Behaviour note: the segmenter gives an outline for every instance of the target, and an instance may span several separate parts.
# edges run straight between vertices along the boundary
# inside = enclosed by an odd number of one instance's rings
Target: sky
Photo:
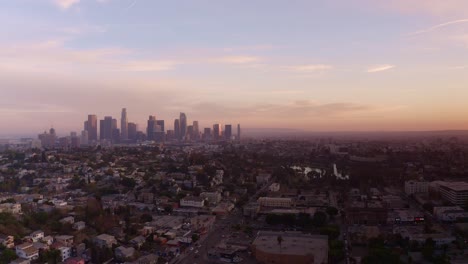
[[[169,130],[180,112],[186,112],[189,121],[199,120],[201,128],[210,127],[213,123],[236,124],[251,128],[288,128],[312,131],[384,131],[468,129],[468,0],[257,0],[253,1],[195,0],[16,0],[0,2],[0,135],[36,134],[54,126],[59,134],[82,130],[87,114],[120,118],[121,107],[127,108],[129,121],[138,123],[143,132],[149,114],[165,120]]]

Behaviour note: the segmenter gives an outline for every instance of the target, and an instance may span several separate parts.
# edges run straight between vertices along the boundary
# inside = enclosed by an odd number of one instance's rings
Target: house
[[[73,224],[73,229],[77,230],[79,230],[77,231],[82,230],[86,228],[86,223],[83,221],[79,221]]]
[[[17,245],[15,250],[18,257],[29,260],[33,260],[38,258],[39,256],[39,250],[35,247],[34,247],[32,243],[22,243],[24,244]]]
[[[121,261],[127,260],[133,258],[133,257],[135,253],[135,249],[132,247],[128,247],[120,246],[115,249],[115,255],[118,260],[123,260]]]
[[[19,259],[14,260],[11,262],[9,263],[12,264],[30,264],[31,261],[27,259],[21,258],[17,258]]]
[[[60,255],[62,259],[62,262],[66,260],[71,257],[71,255],[72,251],[70,247],[63,246],[58,248],[56,248],[60,251]]]
[[[9,235],[5,235],[1,234],[0,237],[0,244],[1,244],[7,248],[14,248],[15,244],[14,243],[14,237]]]
[[[59,222],[63,224],[74,224],[74,217],[72,216],[67,216],[69,217],[62,218]]]
[[[45,236],[42,240],[42,242],[48,245],[48,246],[52,245],[52,244],[54,240],[52,236]]]
[[[33,232],[30,236],[33,242],[37,242],[42,240],[44,237],[44,232],[40,230]]]
[[[158,262],[158,256],[154,254],[149,254],[151,255],[148,255],[141,257],[137,260],[133,262],[130,263],[132,264],[157,264]]]
[[[117,244],[117,241],[114,236],[113,236],[106,234],[102,234],[97,236],[93,239],[93,242],[99,247],[107,247],[109,248],[113,246],[111,245]]]
[[[138,248],[142,246],[146,241],[145,237],[141,236],[138,236],[134,238],[129,241],[131,244]]]
[[[55,241],[56,241],[68,247],[72,246],[74,241],[74,237],[69,235],[59,235],[55,237]]]
[[[206,200],[211,204],[215,204],[214,205],[218,204],[221,200],[221,194],[218,192],[202,192],[200,195],[200,197]]]

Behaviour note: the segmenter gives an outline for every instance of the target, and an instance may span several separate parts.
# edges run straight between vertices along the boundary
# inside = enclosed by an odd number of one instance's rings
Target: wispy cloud
[[[372,73],[384,71],[389,70],[393,68],[395,68],[395,66],[393,65],[386,64],[382,65],[376,65],[369,68],[367,70],[368,73]]]
[[[79,3],[81,1],[79,0],[53,0],[53,2],[61,8],[64,9],[68,9],[74,5]]]
[[[254,56],[226,56],[222,57],[214,59],[215,62],[225,63],[232,64],[242,64],[255,63],[260,61],[262,60],[258,57]]]
[[[324,71],[333,69],[333,67],[332,65],[320,64],[307,64],[305,65],[287,66],[286,69],[290,71],[293,71],[303,73],[308,73],[313,72]]]
[[[117,66],[117,70],[121,71],[140,72],[151,72],[164,71],[173,70],[177,64],[180,64],[178,62],[174,61],[151,61],[139,60],[141,61],[135,60],[137,61],[130,61],[123,64]]]
[[[439,24],[436,25],[425,29],[410,33],[406,36],[413,36],[431,32],[436,30],[442,28],[453,25],[465,23],[468,23],[468,17],[467,19],[463,19],[455,20]]]

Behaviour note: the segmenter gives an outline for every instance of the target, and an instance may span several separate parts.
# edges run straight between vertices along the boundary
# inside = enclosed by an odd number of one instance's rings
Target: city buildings
[[[441,198],[455,205],[460,205],[462,206],[467,204],[468,198],[468,182],[452,182],[439,181],[431,183],[431,184],[436,186],[437,190],[440,194]]]
[[[418,193],[428,193],[429,182],[421,181],[416,181],[412,180],[410,181],[406,181],[404,186],[405,192],[408,195],[410,195]]]
[[[88,138],[90,142],[94,141],[94,142],[98,140],[98,133],[97,116],[95,115],[88,115],[88,118],[85,129],[83,129],[88,131]]]
[[[179,135],[181,140],[183,140],[185,138],[187,131],[187,119],[186,114],[181,112],[180,115],[179,119],[180,125],[180,135]]]
[[[150,115],[147,122],[147,140],[154,140],[156,129],[156,117],[151,115]]]

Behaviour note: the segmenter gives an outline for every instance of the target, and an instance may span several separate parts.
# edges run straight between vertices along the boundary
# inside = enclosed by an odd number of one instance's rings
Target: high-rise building
[[[154,140],[154,134],[156,131],[156,117],[151,115],[150,115],[148,120],[147,123],[147,140]]]
[[[186,114],[181,112],[180,115],[179,121],[180,123],[180,139],[184,139],[185,135],[186,137],[187,129],[187,119]]]
[[[156,120],[156,126],[157,124],[160,128],[160,131],[158,132],[165,132],[165,121],[163,120]]]
[[[121,114],[121,139],[123,140],[127,140],[128,138],[128,124],[127,113],[126,108],[123,108]]]
[[[213,127],[213,140],[219,140],[220,138],[221,132],[221,128],[220,124],[214,124]]]
[[[179,119],[175,119],[174,122],[174,135],[175,139],[180,140],[181,135],[180,130],[180,123]]]
[[[171,141],[175,139],[175,137],[174,130],[167,130],[166,139],[167,141]]]
[[[134,123],[128,123],[128,139],[132,140],[136,140],[137,129],[137,125]]]
[[[97,141],[98,139],[98,133],[97,116],[95,115],[88,115],[88,118],[86,130],[88,131],[88,135],[89,141]]]
[[[88,131],[89,122],[86,120],[84,123],[84,130]]]
[[[231,140],[232,134],[232,125],[228,124],[229,125],[225,125],[224,134],[224,138],[227,140]]]
[[[51,148],[55,147],[57,138],[56,136],[55,129],[51,128],[48,134],[45,130],[43,134],[39,134],[38,137],[38,138],[41,142],[41,146],[47,148]]]
[[[81,145],[85,145],[85,146],[89,144],[88,140],[89,140],[88,130],[83,130],[81,133]]]
[[[240,141],[241,139],[241,131],[240,124],[238,124],[237,127],[237,140]]]
[[[193,138],[194,131],[193,130],[193,126],[191,125],[189,126],[187,126],[186,139],[188,140],[192,140]]]
[[[193,121],[193,132],[192,139],[197,140],[199,139],[200,132],[199,129],[199,125],[198,121]]]
[[[103,120],[100,120],[100,139],[103,140],[107,140],[111,141],[113,137],[113,133],[114,125],[116,125],[116,120],[111,117],[112,116],[105,116]]]
[[[206,141],[211,140],[212,135],[211,134],[211,128],[204,128],[203,139],[204,140]]]

